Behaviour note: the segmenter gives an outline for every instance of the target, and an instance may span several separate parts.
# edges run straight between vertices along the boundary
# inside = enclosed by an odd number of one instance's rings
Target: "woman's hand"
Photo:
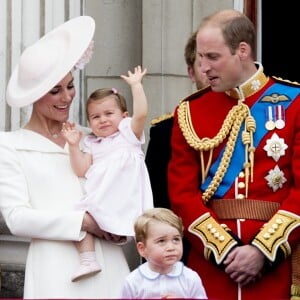
[[[82,226],[82,230],[86,231],[100,238],[102,238],[108,241],[110,241],[116,243],[122,242],[122,240],[124,237],[117,235],[112,234],[105,231],[100,228],[97,223],[91,215],[87,212],[86,212],[84,216]]]

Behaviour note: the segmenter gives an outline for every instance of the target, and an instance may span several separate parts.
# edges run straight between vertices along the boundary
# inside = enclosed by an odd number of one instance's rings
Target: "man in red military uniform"
[[[183,220],[187,237],[191,244],[187,265],[197,271],[202,278],[209,299],[248,300],[300,299],[300,221],[300,85],[264,75],[262,64],[254,61],[255,53],[255,28],[246,16],[236,10],[224,10],[204,19],[198,30],[197,37],[197,50],[200,57],[201,69],[209,79],[210,87],[195,93],[183,100],[178,106],[175,111],[171,142],[172,154],[168,169],[169,194],[172,208]]]

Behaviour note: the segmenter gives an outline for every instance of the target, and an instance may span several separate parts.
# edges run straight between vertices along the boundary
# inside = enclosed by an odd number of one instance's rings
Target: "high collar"
[[[227,91],[226,90],[226,94],[235,99],[242,100],[242,101],[246,98],[254,94],[266,84],[268,80],[268,77],[264,74],[262,65],[258,62],[255,62],[256,67],[257,65],[257,70],[255,74],[246,81],[239,86]]]
[[[13,144],[14,148],[19,151],[34,151],[52,153],[61,153],[68,154],[68,148],[67,143],[64,148],[61,147],[44,136],[38,133],[28,129],[22,128],[14,131],[7,132],[8,137],[14,141]]]

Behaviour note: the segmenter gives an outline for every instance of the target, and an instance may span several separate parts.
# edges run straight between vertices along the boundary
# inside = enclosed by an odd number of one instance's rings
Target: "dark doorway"
[[[262,26],[262,62],[266,75],[281,77],[288,80],[300,82],[300,47],[298,39],[299,23],[299,14],[296,1],[292,0],[278,1],[261,0],[262,16],[261,24]]]

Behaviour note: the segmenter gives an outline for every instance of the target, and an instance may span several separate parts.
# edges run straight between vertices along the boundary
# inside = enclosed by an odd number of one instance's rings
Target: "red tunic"
[[[182,218],[186,231],[186,236],[192,245],[187,262],[188,266],[197,271],[203,280],[209,299],[231,300],[236,299],[248,300],[259,299],[290,299],[291,277],[291,261],[290,256],[284,260],[270,273],[265,273],[259,281],[241,288],[223,271],[214,263],[204,258],[204,244],[200,238],[187,230],[191,223],[209,211],[217,222],[226,224],[245,244],[249,244],[267,221],[246,219],[240,221],[236,219],[228,220],[219,220],[213,211],[208,208],[202,200],[201,181],[200,154],[188,144],[179,125],[177,107],[175,114],[171,141],[172,155],[168,170],[169,192],[172,209]],[[300,216],[300,97],[298,94],[285,111],[285,125],[283,129],[269,130],[261,140],[255,151],[254,170],[253,182],[249,182],[248,199],[256,199],[280,203],[280,209]],[[189,101],[192,124],[196,134],[200,138],[207,137],[211,138],[217,135],[230,109],[237,104],[237,100],[230,97],[225,93],[217,93],[208,89],[196,93],[185,101]],[[268,156],[264,146],[274,133],[284,139],[284,143],[288,146],[284,153],[277,162],[272,157]],[[275,191],[269,186],[265,177],[277,164],[287,180]],[[251,107],[275,81],[272,77],[263,87],[245,99],[244,103]],[[292,250],[300,239],[300,231],[298,226],[288,236],[287,240]],[[233,179],[232,185],[222,198],[227,199],[236,199],[236,186]],[[213,163],[227,140],[227,138],[221,145],[213,150]],[[256,124],[257,128],[266,124]],[[239,155],[245,156],[244,150]],[[214,201],[213,197],[208,201]]]

